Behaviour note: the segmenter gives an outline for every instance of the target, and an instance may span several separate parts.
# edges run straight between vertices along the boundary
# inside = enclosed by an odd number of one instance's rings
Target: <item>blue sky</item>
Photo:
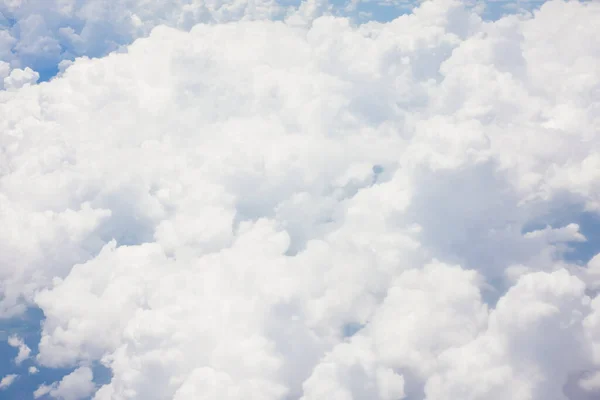
[[[42,384],[49,384],[60,379],[71,370],[63,369],[52,369],[42,368],[38,374],[32,375],[28,374],[28,367],[36,365],[33,359],[26,360],[17,366],[14,361],[19,349],[9,346],[7,338],[12,335],[17,335],[23,339],[27,345],[31,348],[33,353],[37,353],[37,347],[40,337],[40,325],[43,319],[43,315],[41,311],[37,309],[30,309],[26,314],[21,317],[9,320],[0,320],[0,328],[2,340],[0,343],[0,375],[3,376],[10,374],[19,374],[18,379],[9,387],[2,392],[3,398],[12,399],[33,399],[33,392]]]
[[[0,376],[5,376],[11,374],[18,374],[19,376],[13,384],[1,392],[1,398],[8,399],[28,400],[34,399],[33,392],[42,384],[48,385],[59,380],[69,373],[74,369],[52,368],[44,368],[39,366],[33,357],[23,361],[20,365],[16,365],[14,360],[18,353],[18,349],[10,346],[7,340],[9,336],[16,335],[24,340],[25,344],[31,349],[33,355],[37,354],[41,331],[40,327],[44,317],[42,310],[31,308],[22,316],[8,320],[0,320]],[[95,382],[100,385],[110,381],[110,371],[97,363],[93,368]],[[35,365],[40,371],[35,374],[29,374],[28,368]],[[40,399],[49,398],[44,396]]]

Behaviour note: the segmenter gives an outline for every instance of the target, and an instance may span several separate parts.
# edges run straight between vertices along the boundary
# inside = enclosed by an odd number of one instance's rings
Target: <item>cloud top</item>
[[[215,6],[224,23],[198,24],[187,31],[161,25],[120,51],[98,59],[78,58],[53,81],[35,85],[17,84],[0,93],[0,263],[0,315],[17,316],[28,306],[41,307],[45,317],[36,361],[42,366],[77,368],[61,381],[39,387],[36,394],[68,399],[248,399],[456,399],[577,400],[597,397],[600,353],[597,257],[580,265],[566,261],[573,244],[587,240],[576,220],[584,211],[597,214],[600,89],[599,3],[550,1],[533,15],[512,15],[490,23],[458,1],[435,0],[389,23],[358,24],[330,15],[269,20],[275,14],[269,3],[240,7],[258,14],[244,19]],[[111,382],[96,388],[91,367],[100,362],[112,371]],[[65,13],[96,15],[74,1]],[[304,3],[304,16],[327,3]],[[179,22],[180,10],[160,13]],[[132,2],[131,15],[141,13]]]

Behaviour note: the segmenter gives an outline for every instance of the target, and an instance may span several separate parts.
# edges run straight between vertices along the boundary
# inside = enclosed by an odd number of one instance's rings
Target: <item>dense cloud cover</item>
[[[6,34],[23,45],[5,64],[0,106],[0,317],[17,317],[29,307],[41,307],[45,316],[39,350],[35,355],[17,336],[11,339],[21,361],[33,355],[40,367],[74,368],[63,380],[39,387],[35,395],[69,400],[92,399],[415,400],[582,400],[600,397],[600,255],[580,262],[570,257],[574,245],[587,241],[577,221],[600,210],[600,3],[550,1],[533,14],[515,14],[490,23],[459,1],[431,0],[390,23],[353,24],[347,19],[326,15],[327,2],[308,2],[291,11],[269,1],[215,3],[177,0],[164,10],[152,1],[119,1],[103,10],[101,1],[4,1],[1,8],[18,21]],[[35,84],[37,72],[17,64],[42,46],[54,62],[70,50],[75,55],[111,50],[113,43],[98,41],[105,31],[122,29],[124,42],[150,34],[100,59],[79,58],[48,83]],[[110,383],[95,385],[91,366],[100,362],[112,371]],[[53,37],[74,34],[73,48],[51,50]],[[43,25],[18,16],[43,6]],[[64,30],[64,21],[80,26],[78,33]],[[0,385],[10,385],[15,377],[5,377]]]
[[[38,70],[52,69],[62,60],[67,60],[77,56],[100,56],[130,43],[135,38],[147,35],[153,27],[163,24],[179,28],[188,29],[197,23],[234,21],[244,19],[269,19],[285,15],[287,9],[273,0],[172,0],[166,1],[148,0],[0,0],[0,34],[0,59],[9,64],[13,68],[23,69],[29,67]],[[3,72],[0,65],[0,77]]]

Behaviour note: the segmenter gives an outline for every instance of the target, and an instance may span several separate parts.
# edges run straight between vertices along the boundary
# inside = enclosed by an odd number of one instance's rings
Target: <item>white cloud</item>
[[[55,386],[42,384],[34,391],[33,395],[35,399],[37,399],[43,396],[48,394],[53,388]]]
[[[495,310],[491,312],[487,330],[472,341],[461,347],[449,349],[441,356],[440,371],[430,377],[424,389],[428,399],[452,399],[459,395],[471,398],[503,399],[507,396],[516,399],[565,399],[563,388],[570,374],[579,369],[589,368],[593,362],[587,350],[583,320],[584,315],[589,312],[589,299],[584,295],[585,284],[563,270],[552,273],[536,273],[525,276],[501,298]],[[569,352],[556,351],[557,347],[569,348]]]
[[[3,78],[3,87],[6,89],[16,89],[36,83],[39,78],[39,74],[27,66],[24,70],[17,68],[11,70],[9,75]]]
[[[197,23],[221,23],[240,20],[282,18],[287,11],[284,2],[280,4],[274,0],[237,0],[233,1],[207,0],[177,0],[166,2],[159,0],[117,0],[107,3],[101,0],[26,0],[17,2],[4,0],[0,2],[0,59],[7,61],[15,68],[23,68],[27,66],[42,71],[55,68],[61,60],[81,56],[102,56],[132,42],[136,38],[145,36],[157,25],[166,25],[182,29],[189,29]]]
[[[16,374],[11,374],[4,376],[0,381],[0,390],[4,390],[11,386],[18,377],[18,375]]]
[[[15,335],[13,335],[8,338],[8,344],[12,347],[18,348],[18,353],[15,358],[15,362],[18,366],[25,360],[29,358],[31,353],[31,349],[24,343],[23,339]]]
[[[30,366],[28,369],[28,371],[30,375],[34,375],[38,373],[39,371],[39,369],[38,368],[34,366]]]
[[[525,238],[537,239],[542,237],[549,242],[553,243],[558,242],[583,242],[587,239],[579,231],[579,226],[576,224],[570,224],[562,228],[554,229],[548,226],[544,229],[532,231],[525,234]]]
[[[34,397],[37,398],[47,394],[52,398],[60,400],[79,400],[87,398],[94,392],[95,388],[93,381],[93,374],[91,369],[87,367],[80,367],[69,374],[62,378],[62,380],[49,385],[41,385],[34,393]]]
[[[0,61],[0,81],[2,85],[2,89],[4,86],[4,79],[10,75],[10,64],[6,62],[2,61]]]
[[[466,271],[457,266],[450,266],[437,262],[426,266],[421,270],[410,270],[400,275],[392,282],[385,299],[375,312],[370,322],[347,343],[338,344],[314,369],[312,375],[304,384],[304,400],[327,398],[361,398],[394,399],[403,398],[403,394],[410,398],[423,398],[424,386],[430,376],[435,374],[445,351],[467,345],[474,341],[488,324],[488,310],[481,300],[478,274],[474,271]]]
[[[573,380],[592,397],[598,394],[593,377],[600,368],[599,308],[597,258],[580,267],[564,260],[571,243],[586,240],[576,221],[582,209],[597,212],[599,184],[595,169],[600,141],[594,134],[598,125],[600,44],[596,37],[599,4],[551,1],[533,16],[510,16],[491,24],[458,2],[441,0],[423,3],[415,12],[388,23],[353,24],[344,18],[318,17],[328,3],[306,2],[296,16],[280,22],[266,21],[272,11],[241,21],[244,8],[218,12],[235,23],[198,25],[187,32],[160,26],[122,51],[100,59],[78,58],[53,82],[0,92],[0,284],[2,316],[18,315],[28,305],[40,306],[45,316],[37,361],[45,367],[75,367],[100,361],[112,371],[111,381],[93,394],[94,399],[318,399],[564,399],[563,389]],[[90,396],[95,389],[90,368],[81,367],[60,382],[39,387],[35,394],[73,399]],[[145,15],[134,2],[114,7],[132,21],[114,26],[150,28],[155,2]],[[75,3],[79,15],[106,15],[98,2]],[[36,38],[47,28],[48,52],[57,27],[44,18],[46,25],[30,22]],[[99,22],[89,35],[100,35],[106,27]],[[36,54],[37,39],[26,43]]]

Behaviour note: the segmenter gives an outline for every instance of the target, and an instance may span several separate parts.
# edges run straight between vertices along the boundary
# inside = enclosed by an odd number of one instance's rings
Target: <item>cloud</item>
[[[33,395],[35,399],[37,399],[48,394],[52,390],[53,386],[51,385],[42,384],[34,391]]]
[[[71,1],[51,0],[27,0],[15,2],[9,0],[0,2],[0,58],[15,68],[29,67],[46,75],[55,69],[62,60],[68,60],[81,56],[103,56],[128,44],[137,38],[146,36],[155,26],[165,25],[187,30],[197,23],[225,23],[231,21],[282,18],[289,12],[288,7],[273,0],[257,0],[251,1],[241,0],[231,1],[177,0],[166,3],[158,0],[117,0],[109,4],[101,0],[75,0]]]
[[[589,298],[585,297],[583,283],[563,270],[550,273],[536,273],[525,276],[500,299],[496,308],[491,314],[487,330],[476,339],[462,347],[448,350],[442,357],[441,371],[428,379],[425,389],[428,398],[446,399],[454,398],[460,393],[468,398],[480,398],[501,399],[508,395],[512,398],[519,399],[535,398],[564,399],[563,387],[569,375],[575,371],[591,367],[593,362],[589,357],[583,322],[584,315],[589,313]],[[570,349],[568,353],[554,351],[558,345]]]
[[[3,88],[9,90],[16,89],[36,83],[39,78],[39,74],[27,66],[24,70],[17,68],[11,70],[9,75],[8,75],[3,78]]]
[[[444,351],[471,343],[486,327],[488,320],[488,309],[481,299],[478,274],[474,271],[466,271],[457,266],[434,262],[419,270],[415,269],[407,271],[395,278],[388,289],[385,299],[375,312],[369,323],[347,342],[338,344],[320,361],[304,384],[304,400],[324,398],[375,398],[379,399],[424,398],[424,386],[430,376],[436,372]]]
[[[78,400],[88,398],[94,392],[95,386],[93,382],[93,374],[91,369],[87,367],[79,367],[61,380],[50,385],[41,385],[34,393],[34,398],[39,398],[47,394],[52,398],[60,400]]]
[[[597,212],[597,139],[600,44],[596,34],[600,8],[596,3],[550,1],[533,15],[512,15],[490,23],[458,1],[435,0],[389,23],[356,23],[324,14],[328,3],[304,3],[297,15],[270,22],[270,11],[258,18],[227,17],[183,31],[162,25],[120,51],[101,58],[78,58],[53,81],[0,92],[0,223],[0,312],[3,317],[18,315],[29,305],[41,308],[45,316],[36,360],[41,366],[78,368],[60,382],[40,386],[35,393],[59,398],[210,399],[483,399],[580,400],[574,393],[598,394],[594,376],[600,370],[596,257],[583,266],[565,260],[573,243],[587,240],[575,221],[582,210]],[[100,362],[111,371],[110,381],[96,390],[89,365]],[[558,212],[566,222],[558,225],[551,217]],[[140,5],[132,3],[127,8],[137,16]]]
[[[8,344],[12,347],[18,348],[18,354],[15,359],[15,363],[18,365],[22,363],[25,360],[29,358],[31,353],[31,349],[24,343],[23,339],[15,335],[13,335],[8,338]]]
[[[10,374],[5,376],[0,380],[0,390],[4,390],[11,386],[18,377],[20,375],[14,374]]]

